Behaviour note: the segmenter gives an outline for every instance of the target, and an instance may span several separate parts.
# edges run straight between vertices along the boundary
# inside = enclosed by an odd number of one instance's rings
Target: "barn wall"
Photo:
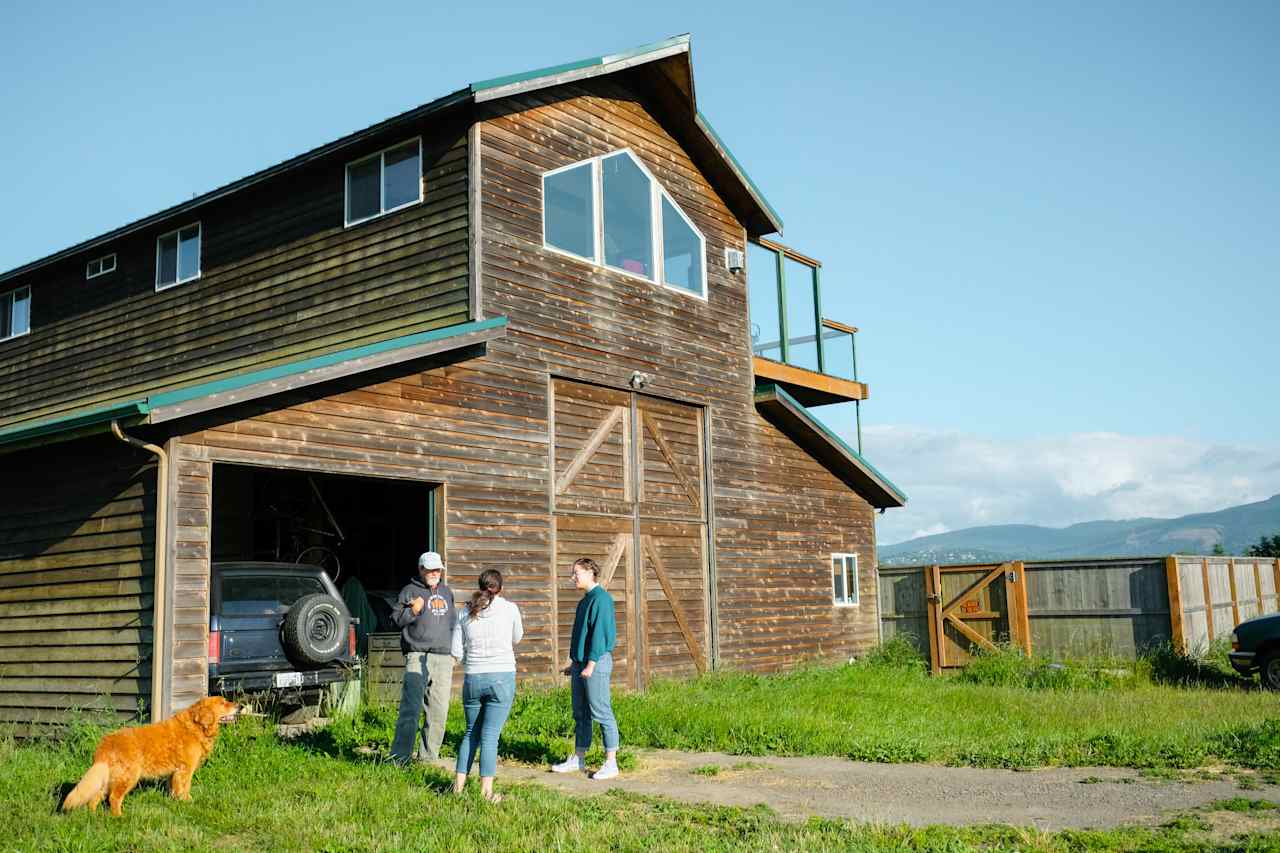
[[[154,459],[111,438],[95,438],[0,455],[0,726],[12,725],[19,735],[36,735],[71,719],[78,709],[118,723],[144,717],[150,699],[156,476]]]
[[[269,180],[171,220],[5,282],[0,290],[31,286],[31,334],[0,342],[0,426],[55,416],[78,409],[302,359],[346,348],[462,322],[469,318],[467,221],[468,159],[465,123],[437,118],[416,128],[402,127],[350,150]],[[345,163],[422,133],[423,203],[344,228]],[[202,225],[200,278],[156,292],[156,238],[197,221]],[[116,271],[86,281],[87,261],[115,252]]]

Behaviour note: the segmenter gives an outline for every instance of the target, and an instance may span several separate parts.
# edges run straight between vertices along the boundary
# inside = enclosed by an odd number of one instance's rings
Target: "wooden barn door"
[[[615,650],[615,683],[640,688],[653,676],[702,671],[706,665],[708,606],[702,412],[695,407],[565,380],[554,380],[551,419],[555,540],[553,573],[556,585],[556,634],[559,659],[565,659],[579,592],[574,588],[568,567],[575,558],[588,555],[602,565],[601,579],[617,606],[618,640]]]

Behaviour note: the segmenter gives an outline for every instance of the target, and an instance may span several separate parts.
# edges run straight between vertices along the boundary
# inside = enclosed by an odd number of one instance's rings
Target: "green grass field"
[[[825,820],[789,824],[764,808],[738,809],[684,804],[616,792],[578,799],[535,785],[507,786],[507,801],[492,807],[470,792],[459,799],[447,794],[448,775],[432,768],[399,769],[383,761],[395,714],[391,708],[368,708],[287,744],[261,719],[244,719],[227,729],[209,763],[197,774],[191,803],[173,803],[162,786],[143,786],[125,801],[125,818],[55,811],[61,796],[84,770],[101,730],[80,724],[63,741],[22,744],[0,737],[0,769],[6,781],[0,812],[0,848],[21,850],[282,849],[720,850],[724,849],[847,850],[1280,850],[1275,824],[1240,824],[1273,812],[1269,804],[1242,798],[1181,816],[1162,827],[1054,833],[1000,826],[962,829],[889,827]],[[1112,765],[1155,769],[1222,765],[1255,768],[1271,779],[1280,767],[1280,715],[1275,696],[1200,674],[1185,681],[1226,686],[1170,686],[1167,665],[1145,664],[1126,675],[1087,664],[1044,670],[1044,662],[993,659],[960,677],[930,678],[900,649],[889,648],[864,663],[769,676],[720,673],[688,682],[659,684],[641,695],[618,695],[616,702],[624,743],[624,767],[643,760],[636,747],[713,750],[743,755],[832,755],[879,761],[922,761],[969,766]],[[502,741],[505,758],[539,763],[562,758],[572,745],[568,690],[523,690]],[[448,753],[459,738],[461,716],[455,709],[446,743]]]

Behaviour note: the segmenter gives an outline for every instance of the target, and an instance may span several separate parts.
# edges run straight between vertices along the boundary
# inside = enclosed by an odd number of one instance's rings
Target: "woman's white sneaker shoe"
[[[616,762],[605,762],[592,776],[593,780],[602,781],[614,778],[620,774]]]
[[[551,767],[552,772],[561,773],[566,773],[579,771],[583,769],[581,762],[578,756],[574,754],[564,761]]]

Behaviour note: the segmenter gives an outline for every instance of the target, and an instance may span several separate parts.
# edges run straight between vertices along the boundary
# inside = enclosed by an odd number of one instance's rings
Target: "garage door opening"
[[[439,515],[442,508],[441,487],[435,484],[265,468],[218,463],[213,466],[211,546],[213,562],[272,561],[318,565],[327,571],[354,614],[365,613],[358,630],[362,654],[369,646],[368,635],[386,633],[398,636],[399,630],[390,621],[390,608],[400,588],[414,576],[418,556],[425,550],[441,550]],[[358,606],[367,597],[368,610]]]

